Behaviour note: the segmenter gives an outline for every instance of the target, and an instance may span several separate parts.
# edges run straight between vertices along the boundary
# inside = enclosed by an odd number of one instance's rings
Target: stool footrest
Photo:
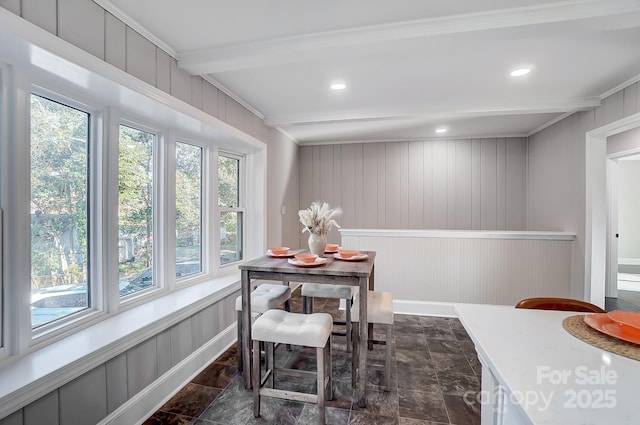
[[[278,398],[282,399],[293,400],[318,404],[318,396],[315,394],[302,393],[291,391],[283,390],[268,388],[261,388],[259,391],[260,395]]]

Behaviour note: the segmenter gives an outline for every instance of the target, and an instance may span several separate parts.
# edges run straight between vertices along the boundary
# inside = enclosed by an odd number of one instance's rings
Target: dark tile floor
[[[345,352],[344,337],[334,337],[333,354],[334,400],[327,402],[326,424],[377,425],[439,425],[444,424],[467,425],[480,424],[480,406],[477,400],[480,384],[481,367],[472,342],[457,319],[438,317],[426,317],[395,315],[396,339],[394,343],[391,392],[384,392],[381,386],[381,370],[371,369],[368,378],[368,406],[364,410],[352,402],[354,393],[350,381],[350,354]],[[291,424],[304,425],[317,423],[317,410],[314,404],[281,400],[263,397],[261,418],[253,418],[252,392],[245,389],[236,368],[234,345],[211,364],[146,421],[145,425],[160,424],[236,425],[255,424]],[[315,366],[313,350],[293,346],[290,353],[282,346],[277,348],[276,359],[280,366],[313,370]],[[315,392],[315,380],[284,378],[276,379],[276,388],[288,388],[298,391]],[[323,311],[338,315],[336,300],[317,300],[315,304],[316,311]],[[384,345],[375,345],[369,355],[370,361],[380,363],[384,358]],[[301,312],[299,291],[294,291],[292,299],[292,311]],[[374,331],[376,338],[382,338],[384,334]]]

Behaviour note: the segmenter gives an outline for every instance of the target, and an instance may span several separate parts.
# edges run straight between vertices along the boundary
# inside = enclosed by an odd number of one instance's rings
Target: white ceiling
[[[561,2],[549,0],[494,0],[472,1],[432,0],[334,0],[312,1],[288,0],[181,0],[95,0],[177,58],[179,67],[208,79],[265,117],[266,124],[280,128],[302,144],[357,141],[414,140],[437,137],[454,138],[528,135],[564,114],[597,106],[605,94],[625,83],[637,80],[640,75],[640,0],[578,0]],[[529,66],[533,72],[517,79],[509,76],[512,69]],[[345,81],[347,89],[332,92],[328,85],[335,81]],[[435,135],[435,127],[448,127],[446,135]]]

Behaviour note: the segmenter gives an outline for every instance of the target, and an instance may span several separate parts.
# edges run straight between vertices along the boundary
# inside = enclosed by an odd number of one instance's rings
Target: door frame
[[[585,136],[585,175],[586,179],[585,216],[585,252],[584,275],[584,299],[604,307],[607,255],[607,237],[606,233],[608,208],[606,190],[606,164],[607,156],[606,151],[607,137],[640,127],[640,113],[637,113],[587,132]]]

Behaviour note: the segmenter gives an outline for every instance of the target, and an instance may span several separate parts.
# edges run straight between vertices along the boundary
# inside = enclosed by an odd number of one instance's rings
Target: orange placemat
[[[576,315],[568,317],[563,320],[563,327],[573,336],[589,344],[607,351],[627,357],[636,360],[640,360],[640,345],[635,344],[612,337],[589,327],[584,321],[584,315]]]

